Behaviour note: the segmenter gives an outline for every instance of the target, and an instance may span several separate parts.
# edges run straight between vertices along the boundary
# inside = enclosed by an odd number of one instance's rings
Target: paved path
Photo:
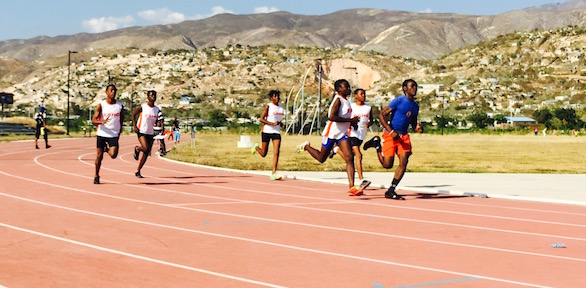
[[[455,173],[411,173],[407,172],[401,182],[398,188],[413,191],[460,195],[469,193],[473,195],[494,198],[502,198],[568,204],[586,206],[586,174],[477,174]],[[347,184],[346,172],[305,172],[283,171],[279,173],[289,178],[293,178],[336,183]],[[381,187],[388,188],[392,179],[393,172],[372,172],[364,174],[372,183],[373,187]],[[269,175],[271,173],[263,171],[257,173]]]

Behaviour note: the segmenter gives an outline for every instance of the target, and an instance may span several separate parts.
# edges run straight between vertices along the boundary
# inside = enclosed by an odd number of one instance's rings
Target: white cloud
[[[228,10],[224,8],[221,6],[213,6],[210,14],[204,14],[206,15],[200,14],[198,14],[194,16],[189,18],[191,20],[195,20],[208,18],[218,14],[228,13],[231,14],[237,14],[232,11],[233,10]]]
[[[168,24],[177,23],[188,20],[194,20],[208,18],[218,14],[228,13],[235,14],[232,10],[225,9],[221,6],[213,6],[210,14],[199,14],[192,16],[186,16],[181,13],[175,12],[165,7],[164,8],[147,10],[141,11],[137,13],[139,18],[150,23],[148,24]],[[126,16],[124,17],[108,17],[94,18],[87,20],[83,20],[82,25],[86,31],[92,33],[98,33],[129,27],[135,24],[136,20],[131,16]],[[265,8],[269,11],[276,8]]]
[[[97,33],[119,29],[132,26],[135,20],[132,16],[126,16],[124,17],[108,17],[94,18],[82,21],[82,25],[89,33]]]
[[[235,14],[232,10],[228,10],[224,8],[221,6],[215,6],[213,7],[212,8],[212,14],[207,17],[210,17],[219,14],[227,13],[231,14]]]
[[[187,20],[184,14],[172,11],[165,7],[166,8],[162,8],[154,10],[146,10],[138,12],[138,16],[143,19],[152,23],[161,24],[168,24],[177,23]]]
[[[419,12],[421,13],[433,13],[433,11],[429,8],[426,9],[422,11]]]
[[[259,14],[275,12],[279,11],[279,9],[275,7],[270,7],[265,6],[261,7],[258,7],[254,8],[254,13]]]

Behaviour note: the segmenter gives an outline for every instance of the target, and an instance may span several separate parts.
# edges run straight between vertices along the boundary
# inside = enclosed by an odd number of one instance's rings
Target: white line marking
[[[193,267],[175,263],[166,261],[143,256],[95,245],[52,235],[11,225],[10,224],[0,223],[0,226],[11,229],[44,237],[85,247],[119,255],[155,263],[164,265],[183,269],[220,277],[264,286],[269,287],[285,287],[274,284],[258,281],[226,274],[203,269]]]
[[[550,237],[556,239],[561,239],[582,241],[586,241],[586,239],[566,236],[516,231],[467,225],[421,220],[366,214],[326,209],[322,209],[310,207],[290,206],[300,209],[334,213],[351,215],[356,216],[364,216],[405,221],[467,228],[516,234],[546,237]],[[496,248],[483,246],[479,246],[418,238],[404,236],[383,234],[384,236],[412,240],[458,246],[470,247],[515,253],[541,256],[546,257],[557,257],[550,255]],[[51,185],[63,188],[71,189],[79,192],[92,194],[119,199],[155,205],[168,206],[170,205],[109,195],[82,190],[56,184],[49,184]],[[191,208],[186,208],[179,206],[173,206],[182,209],[188,209],[194,211],[245,218],[267,220],[266,218],[219,212],[201,209]],[[369,233],[364,231],[314,225],[303,223],[278,220],[270,220],[295,225],[304,225],[327,229],[339,229],[346,231],[357,233]],[[209,186],[215,188],[234,190],[257,193],[274,194],[276,193],[259,192],[247,189],[229,188],[221,186],[202,184],[196,184],[203,186]],[[144,187],[144,185],[137,185],[118,183],[118,184],[174,193],[184,193],[173,190],[164,189],[152,187]],[[71,173],[65,172],[49,167],[38,162],[35,157],[35,161],[39,165],[51,170],[80,177],[85,177]],[[286,206],[286,204],[279,204],[259,202],[254,202],[259,204],[281,206]],[[14,176],[22,179],[46,184],[45,183],[18,176]],[[567,258],[572,260],[583,261],[583,259],[577,258]],[[189,193],[185,193],[189,195],[204,197],[206,196],[196,195]],[[122,171],[113,170],[126,174],[133,174]],[[309,197],[311,198],[325,200],[322,198]],[[349,203],[356,203],[353,201],[346,201]],[[222,198],[227,200],[228,198]]]
[[[29,202],[75,212],[112,219],[162,228],[211,236],[260,244],[289,249],[313,253],[376,263],[409,268],[420,270],[437,272],[476,278],[499,282],[534,287],[548,287],[541,285],[491,277],[453,271],[422,266],[364,257],[340,253],[331,252],[320,250],[300,247],[291,245],[283,244],[260,240],[221,234],[167,225],[116,216],[93,212],[47,203],[3,193],[0,192],[0,195],[18,199]],[[91,245],[84,243],[62,238],[65,241],[89,247]],[[6,224],[0,223],[0,226],[11,228],[23,231],[26,229],[20,228]],[[59,237],[54,236],[47,234],[42,234],[44,236],[59,240]],[[33,233],[39,235],[43,233],[31,231]],[[133,257],[133,253],[125,256]],[[273,220],[266,220],[272,222],[278,222]],[[95,246],[101,248],[103,247]]]
[[[366,203],[347,200],[339,200],[343,203],[357,203],[365,205],[371,205],[389,207],[401,209],[430,212],[442,213],[460,215],[467,217],[475,216],[476,217],[482,217],[505,220],[509,220],[548,224],[569,226],[574,227],[586,228],[586,225],[567,223],[548,221],[529,219],[509,217],[461,212],[447,211],[434,209],[413,207],[393,206],[377,203]],[[293,195],[260,191],[247,189],[235,188],[229,188],[224,186],[211,184],[199,183],[190,183],[193,185],[197,185],[209,187],[255,193],[260,194],[274,195],[306,199],[312,199],[324,201],[337,201],[332,199],[307,196]],[[37,157],[35,161],[37,164],[51,170],[64,173],[70,174],[75,176],[76,174],[67,173],[49,167],[38,162]],[[134,174],[114,169],[106,169],[108,170],[123,174],[133,175]],[[149,177],[151,178],[170,182],[169,179],[157,177]],[[78,160],[88,165],[91,164],[81,160],[81,155]],[[177,171],[165,169],[163,170],[181,173],[181,171]],[[433,222],[439,224],[449,225],[442,222]],[[186,183],[188,182],[177,180],[175,181]],[[265,183],[259,183],[257,184],[268,185]],[[203,197],[209,197],[207,196],[199,195]]]
[[[205,169],[210,169],[228,172],[245,174],[266,175],[262,173],[256,173],[256,171],[244,171],[226,168],[217,167],[213,167],[191,163],[182,162],[160,157],[160,159],[173,163]],[[586,214],[571,213],[556,211],[533,209],[513,207],[506,207],[500,206],[497,208],[506,209],[528,211],[534,211],[548,213],[554,213],[566,215],[586,216]],[[312,190],[324,192],[324,189],[319,189],[307,187],[300,187],[291,185],[276,183],[270,183],[270,185],[286,187],[294,187],[297,189]],[[439,210],[435,210],[427,208],[403,207],[397,207],[395,208],[418,210],[423,210],[444,213],[456,213],[458,212]],[[179,170],[175,170],[157,167],[149,167],[156,170],[159,170],[188,175],[192,175],[190,173]],[[486,207],[493,207],[495,206],[469,203],[451,202],[448,204],[462,205]],[[472,215],[482,217],[501,217],[497,216],[482,214],[475,214],[461,213],[467,215]],[[269,185],[268,183],[253,181],[242,179],[241,182],[245,182],[265,185]],[[382,205],[377,203],[361,203],[367,205]],[[340,193],[340,191],[332,191],[328,191],[329,192]],[[330,183],[327,181],[318,181],[321,182],[325,182]],[[520,200],[517,198],[512,198],[515,200]],[[305,180],[308,181],[316,181],[315,180]],[[336,185],[341,183],[332,183]],[[520,218],[511,218],[513,220]],[[564,226],[564,223],[559,224]]]
[[[166,205],[175,206],[196,206],[215,205],[222,205],[241,204],[247,204],[245,203],[258,204],[252,201],[244,202],[240,201],[236,202],[232,201],[233,202],[213,202],[203,203],[199,202],[191,203],[171,203]]]
[[[537,256],[549,258],[561,259],[586,262],[586,259],[565,257],[559,256],[505,249],[483,246],[427,239],[389,234],[351,229],[311,224],[306,223],[274,219],[222,212],[213,211],[189,207],[175,206],[153,202],[105,194],[83,190],[55,184],[47,183],[18,176],[14,177],[33,182],[61,188],[82,193],[139,203],[165,207],[174,207],[178,209],[220,215],[250,219],[301,226],[347,232],[387,237],[410,240],[454,246],[513,253],[517,254]],[[64,209],[66,207],[34,200],[0,192],[1,195],[35,203]],[[385,218],[393,218],[375,215],[366,215],[347,212],[349,214],[356,214],[362,216]],[[83,213],[94,213],[88,211],[71,208],[66,208]],[[0,174],[7,174],[7,173],[0,171]],[[573,240],[585,240],[579,238]],[[563,237],[557,237],[556,239],[565,238]],[[323,209],[314,209],[320,211]]]

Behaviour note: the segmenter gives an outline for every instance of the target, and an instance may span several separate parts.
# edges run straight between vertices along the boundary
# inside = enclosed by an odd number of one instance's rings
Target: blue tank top
[[[393,114],[393,118],[391,120],[391,125],[395,131],[401,134],[408,134],[408,129],[411,119],[418,118],[419,106],[415,101],[411,100],[404,95],[397,97],[390,102],[388,106],[392,110]]]

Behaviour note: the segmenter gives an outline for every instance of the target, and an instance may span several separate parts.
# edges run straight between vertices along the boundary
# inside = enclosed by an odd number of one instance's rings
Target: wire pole
[[[73,53],[78,53],[75,51],[68,50],[68,70],[67,89],[67,111],[66,116],[67,114],[66,125],[66,135],[69,135],[70,125],[69,126],[70,120],[69,122],[70,114],[70,91],[69,93],[70,87],[70,67],[71,61],[70,61],[72,52]]]
[[[322,77],[322,68],[321,61],[318,65],[318,74],[319,72],[318,81],[318,94],[317,113],[317,127],[316,131],[319,136],[320,130],[321,132],[320,125],[320,118],[321,106],[321,97]]]

